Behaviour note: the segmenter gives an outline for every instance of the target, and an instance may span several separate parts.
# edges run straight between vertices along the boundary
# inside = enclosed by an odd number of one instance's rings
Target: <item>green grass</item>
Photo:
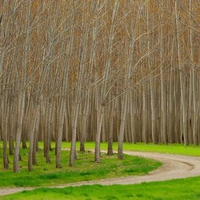
[[[72,187],[61,189],[49,189],[43,188],[32,191],[19,193],[3,197],[2,196],[2,200],[47,200],[51,199],[62,200],[119,200],[127,199],[125,200],[196,200],[200,199],[200,192],[199,188],[200,182],[200,177],[191,178],[175,180],[162,182],[144,183],[136,185],[120,186],[121,185],[106,186],[102,186],[98,185],[88,186]]]
[[[135,185],[122,186],[118,185],[108,186],[102,186],[96,185],[90,186],[72,187],[60,189],[52,189],[42,188],[32,191],[26,191],[19,193],[2,197],[0,199],[5,200],[30,200],[34,199],[40,200],[53,199],[60,200],[64,199],[71,200],[122,200],[120,199],[141,200],[200,200],[200,192],[199,188],[200,182],[200,177],[194,177],[185,179],[173,180],[161,182],[144,183]],[[145,144],[139,143],[135,144],[125,143],[123,149],[133,151],[140,151],[155,152],[177,154],[195,156],[200,156],[200,146],[195,147],[191,145],[186,147],[180,144],[167,145],[163,145]],[[133,168],[125,167],[121,173],[127,173],[127,175],[135,172]],[[94,149],[94,143],[86,143],[86,149]],[[115,164],[112,165],[112,160],[118,160],[116,159],[108,159],[107,163],[108,167],[110,165],[112,169]],[[63,144],[63,148],[69,148],[71,144],[64,142]],[[107,144],[102,142],[101,147],[103,149],[107,149]],[[89,174],[86,172],[82,172],[83,177],[88,176],[91,172],[89,169]],[[114,149],[117,150],[117,145],[118,144],[114,143]],[[125,163],[128,164],[127,156],[125,156]],[[131,165],[134,163],[139,163],[138,159],[137,161],[132,161]],[[78,167],[80,161],[76,161],[76,166]],[[90,159],[90,164],[94,162],[92,162],[93,158]],[[102,162],[101,164],[105,162],[102,158]],[[49,180],[47,179],[47,183],[49,184]]]
[[[176,154],[183,155],[196,156],[200,156],[200,146],[188,145],[190,146],[185,146],[182,144],[170,144],[166,145],[160,144],[155,144],[157,145],[150,143],[146,144],[142,143],[135,143],[137,144],[129,143],[124,143],[124,150],[135,151],[155,152],[163,153]],[[94,143],[92,142],[87,142],[85,146],[86,146],[86,149],[94,149]],[[63,142],[62,145],[63,148],[70,148],[70,143],[66,142]],[[101,143],[101,149],[106,150],[107,148],[107,143]],[[116,150],[117,150],[117,142],[113,143],[113,149]],[[79,143],[77,143],[77,148],[79,147]],[[52,147],[54,147],[54,143],[52,143]],[[42,147],[42,143],[40,143],[41,148]]]
[[[22,187],[49,186],[75,182],[84,181],[94,180],[106,178],[125,176],[134,175],[139,175],[146,174],[154,169],[160,167],[161,163],[150,159],[146,159],[138,157],[134,157],[126,155],[123,160],[118,160],[116,153],[112,156],[107,156],[106,153],[102,153],[101,163],[94,163],[94,153],[89,152],[83,153],[77,152],[77,159],[74,167],[68,167],[69,151],[62,151],[62,169],[55,169],[55,158],[54,151],[50,152],[51,163],[47,164],[43,156],[43,152],[38,152],[37,159],[38,157],[38,166],[34,166],[34,170],[28,173],[27,166],[27,150],[22,150],[21,155],[23,160],[24,161],[20,162],[21,170],[19,173],[13,173],[12,169],[6,170],[0,169],[0,187]],[[10,157],[11,165],[12,167],[12,157]],[[0,165],[3,166],[1,158]]]

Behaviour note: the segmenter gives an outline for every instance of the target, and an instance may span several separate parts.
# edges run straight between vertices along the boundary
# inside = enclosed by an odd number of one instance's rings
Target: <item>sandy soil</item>
[[[120,184],[124,185],[129,184],[135,184],[145,182],[161,181],[174,179],[192,177],[196,176],[200,176],[200,157],[183,156],[179,155],[165,154],[156,153],[142,152],[138,152],[124,151],[125,155],[126,154],[137,156],[141,156],[147,158],[151,158],[162,162],[163,164],[161,167],[153,171],[147,175],[141,176],[135,176],[116,178],[91,181],[87,181],[68,184],[56,186],[48,187],[51,188],[62,188],[70,186],[92,185],[95,184],[107,185],[116,184]],[[25,190],[32,190],[36,188],[0,188],[0,196],[1,196],[18,192]]]

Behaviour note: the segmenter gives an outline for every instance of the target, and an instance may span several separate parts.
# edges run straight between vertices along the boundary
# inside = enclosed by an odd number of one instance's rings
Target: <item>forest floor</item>
[[[161,181],[176,179],[192,177],[196,176],[200,176],[200,157],[184,156],[180,155],[166,154],[146,152],[142,152],[124,151],[124,153],[129,155],[136,156],[142,156],[142,157],[154,159],[162,162],[164,164],[159,168],[155,170],[154,170],[147,175],[139,176],[120,177],[118,178],[105,179],[92,181],[86,181],[74,183],[48,187],[49,188],[62,188],[71,186],[94,185],[94,184],[105,185],[121,184],[123,185],[132,184],[136,184],[144,182],[148,182]],[[0,196],[3,196],[9,194],[15,193],[26,190],[32,190],[37,188],[26,188],[20,187],[18,188],[0,188]]]

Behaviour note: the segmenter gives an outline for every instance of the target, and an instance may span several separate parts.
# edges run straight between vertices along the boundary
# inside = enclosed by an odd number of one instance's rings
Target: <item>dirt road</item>
[[[196,176],[200,176],[200,157],[194,157],[177,155],[167,154],[154,153],[144,152],[137,152],[125,151],[124,153],[135,156],[141,156],[147,158],[151,158],[162,162],[163,163],[162,167],[159,168],[153,171],[147,175],[141,176],[135,176],[116,178],[91,181],[87,181],[56,186],[50,187],[48,188],[62,188],[70,186],[92,185],[95,184],[107,185],[116,184],[135,184],[145,182],[161,181],[174,179],[192,177]],[[36,188],[0,188],[0,196],[1,196],[18,192],[25,190],[32,190]]]

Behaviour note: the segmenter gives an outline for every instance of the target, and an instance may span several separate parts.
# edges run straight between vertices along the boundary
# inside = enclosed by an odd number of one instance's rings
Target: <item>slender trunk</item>
[[[152,142],[155,144],[157,144],[158,140],[157,142],[156,133],[156,117],[155,100],[155,85],[153,77],[151,78],[150,79],[150,92],[151,100],[150,98],[151,106],[151,134]],[[148,32],[147,42],[148,54],[150,51],[150,35],[149,30],[150,32],[150,28],[149,21],[150,23],[149,14],[150,14],[149,11],[149,5],[150,7],[149,2],[147,6],[147,11],[146,15],[147,19],[146,18],[147,24],[147,34]],[[149,69],[151,69],[151,64],[150,53],[147,58],[147,64]],[[152,75],[154,75],[153,73]]]
[[[142,99],[142,140],[145,144],[146,143],[148,142],[147,135],[147,95],[146,86],[147,85],[143,84],[142,97],[143,101]]]
[[[163,33],[164,35],[162,22],[163,20],[163,11],[161,11],[161,18],[160,35],[160,64],[161,62],[160,68],[161,86],[161,142],[165,144],[167,143],[167,138],[166,136],[167,132],[166,127],[167,129],[166,116],[166,92],[164,76],[164,66],[163,62],[164,54],[164,40]],[[161,4],[163,8],[163,0],[162,0]]]
[[[50,159],[49,151],[50,137],[50,131],[49,133],[50,127],[50,121],[52,105],[52,101],[49,100],[48,104],[47,102],[46,105],[46,110],[45,108],[46,112],[45,126],[44,133],[44,156],[46,159],[46,163],[50,163],[51,162]]]
[[[32,160],[33,165],[38,165],[36,157],[36,154],[39,148],[38,145],[38,135],[39,129],[40,115],[40,105],[37,106],[39,106],[38,110],[39,109],[38,115],[36,120],[36,124],[34,136],[33,152],[33,157],[32,155],[33,159],[32,157],[33,162]]]
[[[26,82],[27,77],[27,73],[28,55],[29,51],[30,35],[29,31],[30,25],[31,9],[32,3],[33,2],[29,1],[26,15],[26,36],[24,46],[24,50],[23,48],[24,54],[23,64],[22,73],[22,80],[19,96],[19,104],[18,111],[19,113],[17,125],[16,142],[14,157],[13,166],[13,171],[16,173],[20,171],[19,167],[20,149],[20,144],[22,132],[23,122],[25,110],[25,104],[26,90],[25,92],[27,81]]]
[[[65,107],[66,104],[65,99],[62,99],[61,102],[60,110],[58,118],[59,118],[58,123],[58,129],[56,145],[56,168],[62,168],[61,161],[61,147],[63,131],[64,121],[64,112],[66,108]]]
[[[29,146],[28,161],[28,171],[32,171],[33,169],[33,155],[34,143],[34,139],[36,127],[37,123],[38,125],[37,121],[39,121],[39,103],[38,106],[37,104],[33,115],[32,126],[29,138]]]
[[[89,87],[88,85],[86,92],[87,90],[87,95],[84,107],[83,115],[82,126],[82,131],[80,137],[80,151],[83,152],[85,151],[85,144],[87,128],[87,124],[89,112],[90,99],[91,85],[92,84],[91,81],[89,81]],[[92,78],[93,74],[92,74],[94,62],[95,62],[96,48],[96,40],[98,25],[96,18],[95,21],[96,19],[94,26],[92,37],[93,40],[92,45],[92,49],[90,57],[91,57],[91,63],[89,67],[89,80],[92,80]]]
[[[77,130],[78,119],[80,107],[81,92],[82,90],[83,77],[85,70],[85,65],[86,57],[88,49],[88,41],[89,27],[85,28],[87,29],[84,28],[84,33],[82,36],[82,41],[80,49],[82,49],[80,56],[79,71],[77,83],[77,90],[75,96],[76,94],[75,100],[76,98],[75,105],[74,114],[72,128],[72,138],[70,152],[69,166],[74,166],[74,164],[76,156],[76,148]],[[83,20],[85,19],[85,15],[83,12]]]
[[[11,117],[10,121],[10,125],[9,138],[9,153],[10,155],[14,155],[14,121],[15,117],[14,112],[15,114],[14,109],[15,106],[11,104],[10,119]]]
[[[180,82],[181,100],[181,121],[182,127],[181,139],[182,137],[184,141],[183,141],[185,146],[188,145],[187,136],[187,118],[186,105],[185,84],[183,71],[183,67],[181,48],[181,41],[180,34],[181,28],[179,22],[179,14],[177,6],[177,1],[175,1],[175,6],[176,24],[177,39],[178,57],[178,62],[179,70]]]
[[[108,84],[110,69],[110,65],[112,56],[113,44],[115,33],[116,22],[116,17],[118,12],[119,2],[118,0],[115,0],[114,8],[113,9],[111,26],[109,35],[108,50],[106,57],[105,68],[103,84],[102,88],[101,93],[100,99],[97,112],[97,131],[95,141],[95,162],[100,162],[100,143],[102,127],[103,122],[103,118],[104,112],[105,102],[107,98],[108,92]]]
[[[77,129],[77,125],[78,119],[79,109],[80,103],[78,102],[79,100],[77,99],[77,102],[74,109],[74,115],[73,119],[72,132],[72,138],[70,152],[69,166],[72,167],[74,166],[74,164],[76,156],[76,141]]]
[[[87,101],[86,101],[85,105],[86,104],[83,112],[82,121],[81,127],[82,127],[81,131],[80,140],[80,150],[81,152],[85,152],[85,143],[87,131],[87,127],[88,113],[88,106],[89,106]]]
[[[193,34],[193,30],[191,27],[189,30],[190,48],[190,56],[192,63],[191,75],[191,79],[192,87],[191,86],[192,91],[193,107],[193,114],[192,119],[193,117],[192,124],[192,128],[193,134],[192,132],[193,140],[193,144],[196,145],[198,144],[198,130],[197,123],[198,119],[197,102],[197,87],[196,74],[194,62],[194,49],[193,45],[194,39]],[[192,8],[193,6],[193,0],[189,0],[189,9],[191,16],[194,12]],[[192,27],[192,19],[191,22],[190,26]]]
[[[122,110],[120,124],[120,129],[118,141],[118,157],[119,159],[123,159],[123,148],[124,132],[125,125],[126,119],[125,121],[127,108],[128,93],[126,92],[127,93],[123,96],[121,97],[123,98],[122,103]]]
[[[100,161],[100,141],[101,133],[103,118],[104,113],[104,109],[105,109],[103,105],[100,104],[98,109],[97,112],[97,131],[95,141],[95,162],[99,163]]]
[[[13,172],[18,173],[20,169],[19,168],[20,149],[20,145],[22,129],[23,118],[24,114],[25,106],[25,91],[21,91],[21,93],[19,95],[19,112],[20,110],[18,118],[17,127],[16,140],[14,156],[13,165]]]
[[[175,115],[173,103],[173,97],[174,83],[172,77],[173,76],[172,73],[172,67],[171,69],[171,73],[169,83],[170,81],[169,85],[170,84],[168,101],[169,103],[168,102],[169,106],[168,111],[169,115],[168,113],[169,122],[168,135],[169,135],[168,137],[169,143],[171,143],[175,142],[173,135],[174,130],[175,126],[174,127],[175,122],[174,124],[174,119],[173,119]]]
[[[113,155],[113,136],[114,120],[114,114],[115,104],[115,100],[111,105],[110,117],[109,122],[108,137],[108,144],[107,155],[111,155],[109,156]]]
[[[67,98],[69,73],[70,59],[68,58],[72,57],[74,37],[74,27],[72,27],[69,32],[70,34],[70,39],[67,48],[66,47],[64,43],[62,46],[62,51],[67,53],[63,57],[63,64],[66,65],[64,69],[64,73],[63,78],[62,87],[61,91],[63,96],[61,97],[61,101],[60,106],[58,106],[59,110],[57,115],[58,125],[57,125],[56,144],[55,150],[56,156],[56,168],[60,168],[62,167],[61,162],[61,155],[62,151],[61,147],[63,136],[63,130],[65,122],[65,117],[68,118],[66,113],[67,107],[66,102],[67,104],[66,98]],[[70,1],[69,10],[69,15],[71,15],[72,14],[72,21],[68,21],[66,25],[66,26],[70,26],[73,25],[74,19],[74,18],[73,14],[71,12],[73,12],[72,5],[72,1]],[[66,127],[67,129],[68,125],[66,122]]]
[[[137,14],[136,24],[134,28],[132,16],[130,16],[130,33],[131,37],[130,38],[129,49],[128,62],[126,71],[125,76],[125,88],[124,86],[125,93],[122,97],[122,103],[123,103],[122,107],[120,123],[119,137],[118,140],[118,157],[119,159],[123,159],[123,148],[124,134],[126,118],[128,102],[128,98],[129,94],[128,91],[130,84],[130,80],[132,72],[132,66],[134,51],[135,39],[135,35],[138,27],[140,16],[140,9]],[[133,8],[133,1],[130,1],[130,14],[132,14]]]
[[[3,163],[4,169],[8,169],[9,168],[9,164],[7,152],[7,143],[8,127],[8,112],[7,108],[5,112],[4,110],[4,115],[2,117],[2,121],[3,121],[2,125],[3,129],[2,128],[3,132],[2,134],[3,142]]]

